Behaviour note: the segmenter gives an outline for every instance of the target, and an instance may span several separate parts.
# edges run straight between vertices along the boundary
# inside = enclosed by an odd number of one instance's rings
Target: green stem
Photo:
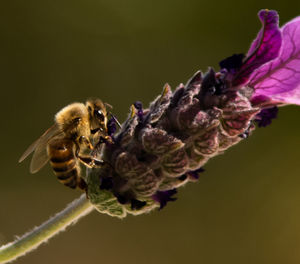
[[[71,203],[62,211],[58,213],[45,222],[41,225],[35,228],[29,232],[18,238],[14,241],[0,247],[0,263],[6,263],[12,261],[25,254],[35,249],[40,245],[45,242],[52,237],[60,232],[65,230],[66,227],[74,223],[82,217],[90,213],[94,208],[91,204],[86,198],[84,193],[81,197],[75,200]]]

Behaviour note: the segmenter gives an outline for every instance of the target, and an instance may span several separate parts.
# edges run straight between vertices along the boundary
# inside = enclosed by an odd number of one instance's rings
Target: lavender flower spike
[[[114,136],[114,144],[103,147],[102,158],[107,162],[107,166],[90,171],[87,178],[87,195],[91,202],[100,212],[119,217],[125,217],[127,213],[136,215],[151,211],[155,208],[162,208],[169,201],[175,200],[172,196],[177,188],[189,182],[195,181],[194,172],[200,172],[203,165],[211,158],[222,153],[227,149],[249,136],[255,128],[254,124],[256,120],[259,127],[268,125],[277,115],[277,104],[288,103],[300,103],[300,18],[295,19],[279,30],[278,23],[278,15],[276,11],[263,10],[258,13],[263,26],[257,37],[252,44],[246,57],[241,54],[236,54],[224,60],[219,65],[223,68],[217,73],[211,67],[205,75],[198,71],[185,85],[181,84],[172,92],[170,86],[166,84],[161,94],[147,108],[143,108],[141,102],[136,102],[131,109],[131,113],[118,132]],[[270,104],[261,103],[266,101]]]
[[[300,17],[297,17],[283,26],[281,29],[283,41],[280,53],[277,58],[265,64],[254,72],[253,73],[250,78],[249,86],[254,88],[253,101],[257,101],[257,98],[264,98],[264,100],[270,100],[275,103],[295,104],[300,105]]]

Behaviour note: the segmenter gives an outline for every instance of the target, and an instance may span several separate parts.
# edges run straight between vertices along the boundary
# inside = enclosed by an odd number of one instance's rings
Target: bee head
[[[98,132],[102,135],[105,136],[107,135],[107,117],[108,113],[107,112],[106,105],[99,99],[89,99],[86,103],[86,108],[88,112],[89,116],[91,133],[94,134]]]

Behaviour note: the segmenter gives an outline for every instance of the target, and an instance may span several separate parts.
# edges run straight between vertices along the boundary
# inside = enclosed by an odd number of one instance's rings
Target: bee
[[[89,99],[86,104],[80,103],[73,103],[65,107],[55,115],[55,123],[38,139],[26,150],[19,160],[20,163],[34,151],[30,166],[30,173],[37,173],[50,159],[50,164],[59,181],[65,185],[73,189],[77,188],[85,190],[86,184],[84,180],[81,176],[81,171],[80,164],[90,167],[99,167],[104,164],[104,160],[99,160],[87,153],[93,150],[92,140],[96,138],[103,142],[111,140],[107,133],[107,112],[105,104],[99,99]]]

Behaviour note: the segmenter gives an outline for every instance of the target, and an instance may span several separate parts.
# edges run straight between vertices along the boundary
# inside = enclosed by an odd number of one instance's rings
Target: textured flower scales
[[[217,74],[210,71],[203,77],[199,71],[185,86],[181,86],[172,93],[169,86],[165,87],[161,95],[150,105],[149,109],[143,109],[143,116],[142,120],[139,113],[133,111],[118,133],[114,135],[115,143],[104,150],[103,157],[110,165],[92,173],[98,173],[99,186],[108,186],[107,178],[112,179],[112,187],[110,191],[125,212],[131,212],[135,210],[143,211],[144,207],[138,208],[137,204],[145,206],[146,210],[150,210],[145,204],[152,200],[153,207],[162,207],[166,204],[159,203],[152,197],[157,197],[164,192],[180,187],[190,181],[194,181],[194,177],[181,177],[186,174],[190,176],[192,171],[199,169],[212,157],[223,152],[227,148],[241,140],[239,135],[247,130],[251,121],[259,109],[252,107],[248,99],[237,91],[225,91],[219,94],[206,94],[201,89],[201,80],[207,78],[212,78],[213,85]],[[180,90],[181,96],[177,96]],[[102,176],[105,169],[105,177]],[[209,90],[209,86],[204,88]]]

